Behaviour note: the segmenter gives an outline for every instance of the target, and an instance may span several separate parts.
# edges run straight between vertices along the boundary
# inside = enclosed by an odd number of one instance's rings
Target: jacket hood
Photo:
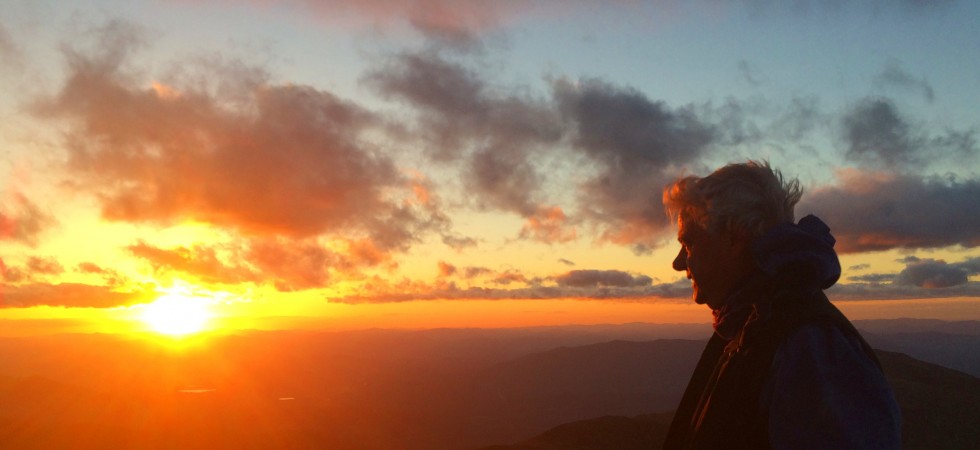
[[[830,228],[821,220],[813,215],[807,215],[796,224],[788,223],[779,224],[752,243],[753,256],[760,270],[767,276],[775,280],[777,284],[794,284],[799,287],[822,289],[828,288],[837,282],[841,274],[841,266],[837,255],[833,247],[836,241],[830,232]]]

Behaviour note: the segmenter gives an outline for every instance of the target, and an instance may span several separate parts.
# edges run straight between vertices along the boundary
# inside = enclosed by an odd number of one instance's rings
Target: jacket
[[[841,272],[828,227],[810,215],[797,225],[785,224],[769,232],[752,245],[760,273],[726,302],[727,311],[716,312],[716,331],[705,348],[678,407],[663,449],[862,448],[898,448],[900,444],[899,410],[873,351],[843,314],[831,304],[821,290],[835,283]]]

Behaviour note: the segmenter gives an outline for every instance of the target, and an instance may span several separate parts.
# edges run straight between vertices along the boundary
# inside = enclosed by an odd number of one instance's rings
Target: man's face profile
[[[675,270],[687,272],[687,278],[692,280],[693,298],[696,303],[705,304],[714,309],[719,309],[732,291],[748,268],[742,258],[742,251],[745,246],[740,242],[720,233],[710,232],[695,222],[679,218],[678,223],[678,240],[682,246],[672,265]]]

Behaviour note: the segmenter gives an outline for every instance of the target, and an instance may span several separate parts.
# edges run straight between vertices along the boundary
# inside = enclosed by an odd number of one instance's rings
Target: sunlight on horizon
[[[143,306],[138,318],[151,330],[157,333],[177,337],[198,333],[207,330],[214,315],[209,306],[209,298],[193,291],[189,285],[181,284],[176,284],[172,287],[160,290],[164,293],[153,302]]]

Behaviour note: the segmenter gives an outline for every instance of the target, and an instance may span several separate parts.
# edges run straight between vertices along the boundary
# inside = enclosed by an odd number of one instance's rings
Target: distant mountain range
[[[707,325],[630,325],[482,330],[367,331],[336,333],[288,332],[256,332],[203,339],[178,352],[142,339],[108,335],[74,335],[0,340],[0,448],[33,449],[70,448],[184,449],[247,448],[421,449],[532,448],[632,448],[659,440],[711,329]],[[943,349],[949,341],[970,349],[980,324],[913,323],[859,323],[874,344],[883,343],[882,359],[906,415],[906,448],[971,448],[962,443],[980,442],[974,422],[980,415],[977,377],[898,354],[917,352],[948,360],[949,367],[969,367],[978,353]]]

